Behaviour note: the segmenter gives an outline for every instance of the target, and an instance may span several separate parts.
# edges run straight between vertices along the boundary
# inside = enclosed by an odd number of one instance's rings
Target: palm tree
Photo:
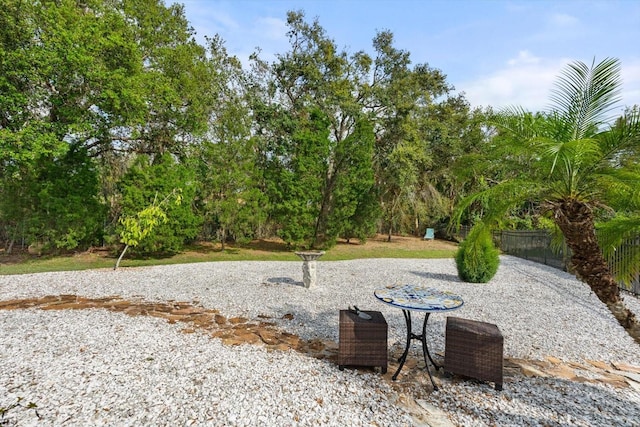
[[[493,163],[509,164],[511,174],[503,173],[500,181],[486,190],[470,195],[458,205],[452,223],[459,225],[462,214],[479,201],[484,201],[482,222],[497,229],[507,213],[526,202],[537,204],[542,212],[550,217],[562,234],[572,253],[570,268],[580,280],[585,282],[635,340],[640,344],[640,324],[632,312],[626,308],[620,294],[618,284],[607,264],[605,255],[629,237],[640,234],[640,168],[637,163],[640,144],[640,110],[636,107],[628,110],[614,122],[611,113],[620,101],[621,79],[621,65],[617,59],[606,59],[600,63],[589,66],[581,62],[570,63],[563,71],[552,92],[550,112],[533,114],[515,106],[497,113],[494,124],[499,136],[493,143],[509,141],[492,153]],[[640,251],[636,250],[632,257],[628,259],[618,278],[627,279],[638,274],[640,263]],[[599,243],[596,234],[596,223],[602,219],[605,225],[607,240]]]

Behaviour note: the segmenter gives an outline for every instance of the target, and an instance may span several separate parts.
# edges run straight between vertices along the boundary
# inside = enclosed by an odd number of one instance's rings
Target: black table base
[[[428,365],[429,360],[436,370],[440,368],[434,361],[429,352],[426,336],[426,327],[431,313],[426,312],[424,321],[422,327],[422,333],[418,335],[413,333],[412,328],[411,314],[409,310],[402,309],[405,318],[407,329],[407,340],[405,349],[402,355],[398,360],[400,364],[392,379],[396,380],[398,375],[402,369],[406,360],[412,340],[417,340],[421,342],[426,369],[434,389],[436,391],[439,389],[435,383]]]

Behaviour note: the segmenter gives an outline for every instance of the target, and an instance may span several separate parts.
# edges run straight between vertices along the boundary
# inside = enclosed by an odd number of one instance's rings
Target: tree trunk
[[[309,249],[319,249],[323,247],[327,240],[327,228],[329,212],[330,208],[328,199],[328,195],[324,195],[317,219],[314,231],[314,235]]]
[[[592,212],[588,205],[582,202],[574,200],[565,200],[554,205],[554,219],[564,235],[567,246],[572,250],[571,269],[578,278],[588,284],[591,289],[596,295],[609,309],[618,321],[633,338],[640,344],[640,324],[634,314],[624,304],[620,296],[620,291],[617,283],[613,276],[598,244],[595,232],[595,226]]]
[[[122,252],[118,258],[114,267],[114,270],[117,270],[118,267],[129,246],[130,245],[126,244]]]
[[[329,221],[329,217],[333,208],[333,194],[336,182],[335,175],[331,169],[327,173],[327,177],[325,178],[325,182],[320,210],[316,222],[313,239],[311,243],[311,249],[321,249],[327,241],[327,230]]]

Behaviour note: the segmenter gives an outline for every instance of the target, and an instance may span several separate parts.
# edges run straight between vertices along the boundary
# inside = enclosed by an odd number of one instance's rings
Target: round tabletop
[[[374,295],[382,302],[401,309],[430,312],[447,311],[454,310],[460,308],[464,303],[463,299],[459,296],[448,291],[443,291],[422,285],[404,284],[406,285],[392,285],[374,291]]]

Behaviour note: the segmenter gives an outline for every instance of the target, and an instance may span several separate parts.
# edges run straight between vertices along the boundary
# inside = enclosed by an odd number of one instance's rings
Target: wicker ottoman
[[[339,344],[338,361],[339,369],[343,370],[345,366],[365,366],[380,367],[383,374],[387,372],[387,357],[388,353],[387,342],[388,327],[385,319],[381,312],[375,311],[363,311],[373,317],[368,321],[346,310],[340,310],[339,317]]]
[[[502,390],[503,380],[503,337],[498,327],[493,324],[455,317],[448,317],[446,325],[445,350],[445,358],[444,371],[481,380],[495,382],[495,390]]]

